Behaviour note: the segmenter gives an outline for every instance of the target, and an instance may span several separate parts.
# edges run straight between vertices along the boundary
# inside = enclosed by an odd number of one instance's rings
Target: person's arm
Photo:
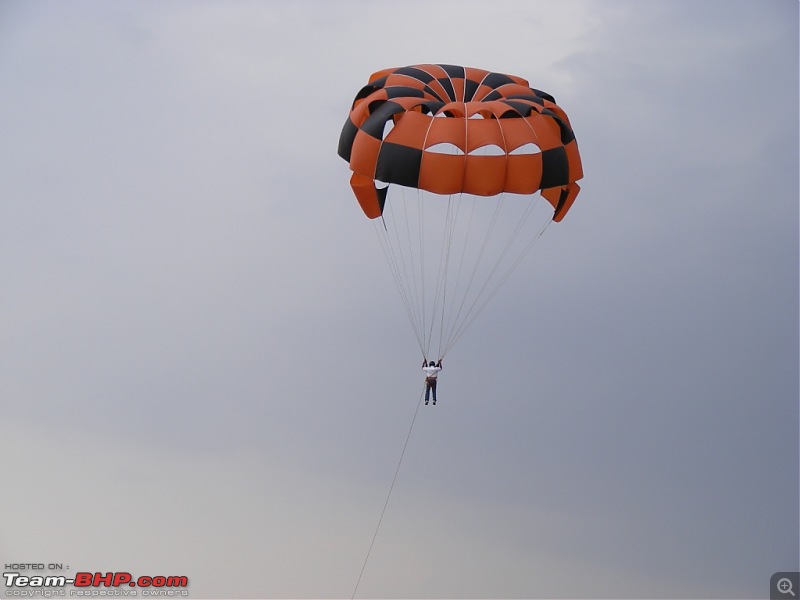
[[[437,365],[440,369],[443,368],[442,365],[442,361],[443,360],[439,359]]]

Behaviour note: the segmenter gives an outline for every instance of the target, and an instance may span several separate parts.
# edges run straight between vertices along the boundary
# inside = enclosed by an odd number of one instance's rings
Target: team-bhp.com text
[[[188,577],[184,576],[144,576],[134,577],[128,572],[109,572],[105,573],[77,572],[72,578],[61,575],[23,575],[18,572],[4,572],[3,577],[6,588],[4,596],[29,597],[48,597],[65,595],[64,586],[71,585],[78,589],[69,590],[69,596],[134,596],[138,595],[132,588],[142,588],[141,596],[187,596]]]

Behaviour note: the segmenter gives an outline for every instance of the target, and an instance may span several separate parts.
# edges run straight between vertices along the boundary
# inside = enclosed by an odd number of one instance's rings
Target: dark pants
[[[425,403],[429,403],[429,397],[432,390],[433,402],[436,405],[436,394],[437,380],[436,378],[428,377],[426,381]]]

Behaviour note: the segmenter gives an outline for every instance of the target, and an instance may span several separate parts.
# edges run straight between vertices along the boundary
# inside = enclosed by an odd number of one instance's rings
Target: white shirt
[[[429,366],[426,366],[422,368],[425,372],[427,377],[437,378],[438,372],[442,370],[442,367],[434,366],[433,367]]]

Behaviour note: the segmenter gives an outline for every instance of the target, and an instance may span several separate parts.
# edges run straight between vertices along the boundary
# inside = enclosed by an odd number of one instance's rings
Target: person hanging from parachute
[[[436,405],[437,401],[436,391],[437,387],[437,378],[438,374],[442,369],[442,361],[440,358],[437,362],[431,361],[427,362],[424,358],[423,361],[422,368],[426,375],[425,380],[426,387],[425,396],[425,404],[429,405],[429,399],[432,391],[432,397],[433,405]]]
[[[445,357],[551,222],[561,222],[579,194],[583,170],[577,142],[567,115],[550,94],[530,86],[526,79],[514,75],[449,64],[420,64],[377,70],[355,96],[339,138],[338,155],[349,164],[351,189],[366,217],[372,220],[423,356]],[[435,370],[426,376],[426,393],[436,399],[436,375],[442,367],[440,363],[422,367]],[[541,228],[535,218],[540,214],[545,221]]]

